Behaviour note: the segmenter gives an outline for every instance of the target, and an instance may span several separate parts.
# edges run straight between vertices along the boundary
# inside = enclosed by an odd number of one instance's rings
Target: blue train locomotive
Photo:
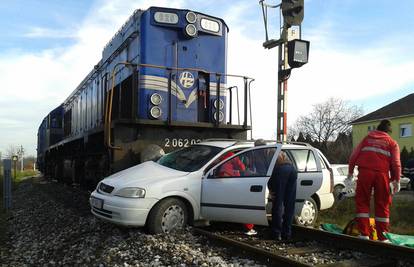
[[[133,14],[103,49],[102,58],[78,86],[62,104],[47,115],[40,125],[38,133],[38,166],[45,175],[69,182],[93,185],[104,176],[146,160],[152,160],[162,149],[166,152],[189,145],[206,138],[224,138],[245,139],[250,128],[248,121],[249,86],[252,79],[247,77],[227,74],[226,69],[227,40],[228,28],[222,19],[187,10],[156,7],[152,7],[146,10],[136,10]],[[228,86],[228,81],[237,79],[240,86]],[[243,104],[239,106],[239,97],[235,100],[233,88],[238,96],[240,91]],[[234,117],[237,112],[239,120],[235,122]]]

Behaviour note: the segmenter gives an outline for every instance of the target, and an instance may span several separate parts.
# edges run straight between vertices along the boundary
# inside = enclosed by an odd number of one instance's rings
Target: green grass
[[[414,196],[410,196],[413,198],[394,198],[393,202],[391,206],[390,225],[390,232],[398,234],[414,235]],[[354,198],[350,198],[336,204],[332,208],[320,212],[318,218],[317,225],[324,223],[329,223],[336,224],[343,228],[345,227],[348,222],[354,218],[355,214],[355,205]],[[371,201],[371,217],[374,217],[373,201]],[[406,192],[410,194],[414,194],[411,192]]]

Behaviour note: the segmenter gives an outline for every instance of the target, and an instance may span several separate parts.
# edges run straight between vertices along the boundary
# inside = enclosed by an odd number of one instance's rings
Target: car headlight
[[[144,198],[146,193],[145,189],[136,187],[128,187],[118,190],[115,194],[115,196],[130,198]]]

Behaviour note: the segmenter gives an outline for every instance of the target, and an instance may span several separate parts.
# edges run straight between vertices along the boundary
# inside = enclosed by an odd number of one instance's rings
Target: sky
[[[189,9],[225,19],[229,29],[228,62],[228,73],[244,75],[255,78],[252,88],[253,128],[253,138],[275,138],[277,102],[277,49],[266,50],[262,46],[265,37],[261,7],[256,0],[237,0],[233,1],[215,0],[206,1],[196,0],[103,0],[95,1],[73,0],[0,0],[0,152],[4,153],[11,145],[24,147],[27,155],[36,155],[37,129],[42,119],[53,109],[62,103],[100,59],[103,47],[123,24],[135,9],[145,9],[151,6],[159,6]],[[310,41],[309,63],[293,71],[288,83],[288,124],[292,125],[299,116],[308,114],[314,104],[323,102],[332,97],[344,99],[351,105],[361,106],[366,114],[414,92],[414,41],[412,11],[414,7],[414,1],[408,0],[395,1],[383,0],[305,0],[305,16],[302,26],[302,39]],[[270,38],[278,38],[279,17],[277,10],[268,10]],[[279,3],[275,1],[265,1],[270,4]]]

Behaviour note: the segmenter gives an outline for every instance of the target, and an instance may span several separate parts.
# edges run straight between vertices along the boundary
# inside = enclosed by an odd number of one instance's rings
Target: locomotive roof
[[[171,8],[152,6],[146,10],[136,9],[133,13],[120,28],[105,46],[104,46],[101,59],[88,74],[76,88],[65,100],[62,105],[64,106],[74,97],[79,94],[81,89],[86,86],[87,81],[94,78],[98,71],[107,61],[109,57],[104,58],[104,53],[108,46],[112,43],[114,39],[121,35],[124,39],[130,36],[124,36],[127,32],[129,27],[130,29],[133,24],[133,20],[134,21],[140,17],[142,13],[146,12],[152,9],[172,10],[177,11],[190,11],[216,19],[221,21],[226,27],[228,32],[229,30],[228,26],[223,19],[203,13],[187,9],[181,9]]]

